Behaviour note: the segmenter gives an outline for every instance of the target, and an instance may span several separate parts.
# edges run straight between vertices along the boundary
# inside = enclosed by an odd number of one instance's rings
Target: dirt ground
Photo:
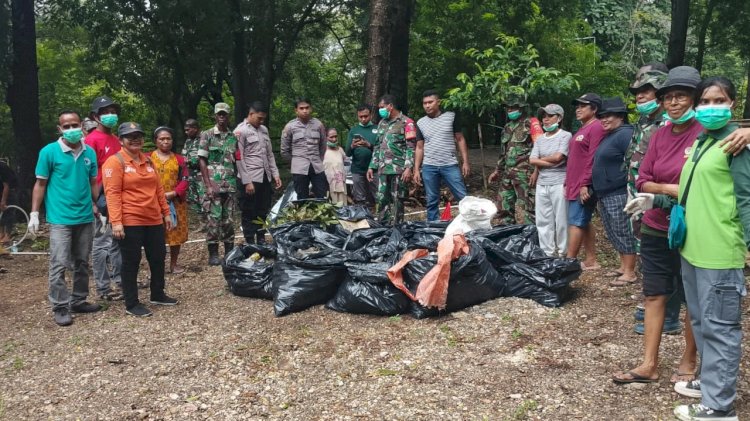
[[[660,383],[644,385],[617,386],[609,379],[614,371],[636,366],[641,355],[642,338],[633,332],[633,312],[640,284],[619,288],[609,287],[603,271],[587,273],[574,283],[575,298],[558,309],[544,308],[528,300],[502,298],[440,318],[418,321],[405,316],[387,318],[341,314],[320,307],[275,319],[271,302],[237,297],[225,290],[221,268],[205,266],[206,254],[203,243],[187,244],[181,260],[189,267],[186,274],[167,278],[168,293],[181,301],[172,308],[153,307],[153,317],[141,319],[125,315],[122,302],[116,302],[100,313],[76,316],[73,326],[61,328],[54,324],[46,296],[46,256],[16,256],[0,263],[7,270],[0,277],[0,420],[234,420],[257,419],[302,420],[406,419],[415,420],[599,420],[610,419],[643,420],[672,419],[674,405],[693,401],[675,394],[669,380],[682,348],[681,336],[663,336]],[[741,418],[750,417],[750,370],[744,357],[739,380],[737,409]],[[600,263],[613,269],[615,257],[600,234]],[[141,299],[148,300],[147,292],[141,289]]]

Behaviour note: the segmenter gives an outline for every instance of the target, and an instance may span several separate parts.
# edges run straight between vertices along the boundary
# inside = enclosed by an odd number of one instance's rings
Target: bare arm
[[[530,164],[533,165],[538,168],[550,168],[555,166],[558,164],[552,163],[547,161],[542,158],[530,158],[529,161]]]
[[[677,184],[663,184],[652,182],[647,182],[641,186],[641,191],[645,193],[661,194],[676,198],[678,197],[679,185]]]
[[[566,157],[563,153],[559,152],[553,154],[542,158],[540,159],[544,161],[553,164],[553,166],[562,163],[566,158]]]
[[[41,207],[46,191],[48,180],[46,179],[37,178],[32,193],[32,203],[31,212],[38,212]]]

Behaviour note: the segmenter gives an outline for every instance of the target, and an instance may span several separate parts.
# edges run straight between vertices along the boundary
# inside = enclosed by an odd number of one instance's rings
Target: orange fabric
[[[403,268],[411,261],[428,255],[430,253],[425,249],[417,249],[415,250],[407,251],[403,256],[401,260],[392,267],[388,269],[387,274],[388,277],[394,286],[406,294],[411,300],[416,301],[416,298],[405,285],[403,281]]]
[[[420,282],[416,294],[416,301],[426,307],[436,307],[441,310],[446,307],[451,266],[452,261],[463,255],[468,254],[470,246],[461,232],[452,236],[444,238],[439,242],[437,250],[438,258],[437,264],[424,277]]]
[[[172,153],[166,161],[162,161],[159,157],[157,151],[153,151],[151,155],[151,160],[155,169],[159,175],[160,181],[165,192],[177,191],[178,186],[181,182],[182,176],[181,172],[184,166],[181,166],[177,155]],[[184,198],[179,195],[172,199],[177,215],[177,225],[171,230],[165,231],[165,238],[167,245],[172,246],[180,245],[186,242],[188,237],[187,203]]]
[[[159,225],[163,223],[163,218],[170,215],[164,192],[157,173],[147,161],[148,157],[141,153],[139,158],[140,164],[136,163],[127,153],[121,152],[124,163],[120,162],[117,154],[109,157],[102,167],[103,182],[110,222],[114,225],[141,226]]]

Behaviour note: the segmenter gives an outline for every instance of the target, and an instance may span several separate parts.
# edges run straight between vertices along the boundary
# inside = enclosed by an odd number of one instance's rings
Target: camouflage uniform
[[[208,174],[210,179],[218,186],[219,194],[215,197],[207,197],[203,204],[203,211],[206,215],[207,222],[206,231],[206,239],[208,245],[220,242],[234,242],[234,224],[233,217],[235,202],[235,194],[237,190],[235,158],[235,153],[237,149],[237,140],[232,132],[222,133],[215,127],[201,133],[197,155],[207,159]]]
[[[188,180],[189,184],[187,195],[188,202],[190,205],[191,210],[203,215],[203,203],[206,199],[205,187],[203,181],[200,171],[198,151],[199,147],[200,137],[193,139],[186,139],[184,146],[182,150],[182,154],[186,159],[189,172]]]
[[[534,224],[533,208],[534,210],[533,189],[529,188],[530,177],[533,172],[533,168],[529,163],[529,156],[533,146],[530,134],[530,119],[524,116],[523,120],[508,123],[504,128],[501,138],[501,150],[497,165],[497,171],[502,174],[501,189],[499,193],[499,216],[502,224],[516,224],[516,203],[520,205],[523,216],[523,224]]]
[[[407,194],[407,185],[401,180],[401,175],[405,169],[412,169],[414,164],[414,155],[416,143],[416,131],[414,121],[402,113],[392,120],[382,119],[377,127],[378,145],[374,151],[369,168],[377,172],[378,180],[378,188],[376,196],[376,209],[380,221],[388,223],[393,216],[394,223],[403,222],[403,201]]]

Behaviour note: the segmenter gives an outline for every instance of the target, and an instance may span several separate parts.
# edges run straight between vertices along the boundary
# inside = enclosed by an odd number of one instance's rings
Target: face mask
[[[514,111],[512,112],[508,112],[507,115],[510,120],[514,121],[518,119],[521,115],[521,112],[519,111]]]
[[[543,129],[546,132],[552,132],[558,129],[559,125],[559,123],[555,123],[549,126],[544,126]]]
[[[690,120],[691,119],[695,116],[695,109],[691,108],[680,117],[676,119],[671,118],[667,114],[667,119],[673,124],[679,125],[684,123]]]
[[[67,130],[62,131],[62,137],[70,143],[75,144],[79,143],[83,137],[83,133],[81,128],[72,128]]]
[[[387,118],[389,115],[390,114],[387,108],[379,108],[378,112],[380,117],[383,118]]]
[[[730,105],[704,105],[696,108],[695,115],[696,120],[702,124],[707,130],[716,130],[726,126],[732,116]]]
[[[636,109],[640,115],[649,115],[658,109],[659,105],[656,100],[657,99],[653,99],[649,101],[642,104],[636,104]]]
[[[338,147],[338,143],[331,142],[327,142],[328,147],[333,148],[334,148]]]
[[[118,121],[118,115],[116,114],[106,114],[99,117],[102,124],[106,127],[110,128],[114,128],[117,125]]]

